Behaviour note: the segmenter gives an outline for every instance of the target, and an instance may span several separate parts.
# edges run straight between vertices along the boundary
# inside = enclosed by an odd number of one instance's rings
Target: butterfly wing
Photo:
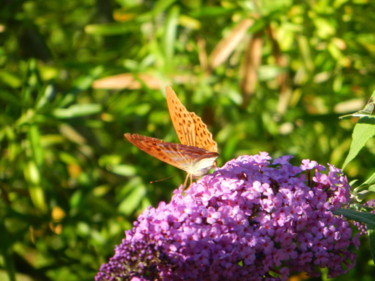
[[[199,147],[211,152],[216,152],[218,151],[217,147],[217,143],[213,140],[212,134],[209,131],[207,127],[203,122],[200,117],[198,117],[195,113],[191,112],[190,111],[191,117],[193,119],[195,134],[194,132],[195,138],[195,146]]]
[[[180,101],[171,87],[166,87],[166,95],[167,103],[171,119],[177,135],[181,143],[185,145],[195,146],[195,136],[194,121],[191,117],[190,113]]]
[[[215,161],[218,156],[217,152],[210,152],[198,147],[191,146],[166,142],[158,139],[135,134],[130,134],[128,133],[124,135],[126,139],[143,151],[160,160],[185,171],[189,174],[196,176],[199,176],[204,174],[215,165]]]
[[[188,111],[185,107],[180,101],[171,87],[166,87],[166,95],[168,107],[173,124],[174,127],[180,141],[183,145],[195,146],[211,152],[217,152],[217,145],[207,127],[200,118],[194,113]]]

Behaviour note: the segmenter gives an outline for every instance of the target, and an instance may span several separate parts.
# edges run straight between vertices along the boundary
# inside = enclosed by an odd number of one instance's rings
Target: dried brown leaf
[[[241,90],[243,97],[243,102],[242,106],[245,107],[248,105],[251,96],[254,92],[256,84],[258,77],[257,73],[261,62],[262,48],[263,42],[261,33],[256,33],[250,41],[247,48],[242,66]]]
[[[144,87],[144,85],[151,89],[160,89],[162,85],[162,81],[156,77],[149,74],[139,74],[135,75],[130,73],[121,74],[110,76],[96,80],[93,84],[93,88],[98,89],[130,89],[134,90],[136,89],[140,89]]]
[[[246,32],[251,25],[255,22],[251,19],[244,19],[234,27],[232,31],[218,43],[210,55],[209,60],[209,67],[212,69],[223,63],[232,53],[233,51],[244,38],[245,38]]]

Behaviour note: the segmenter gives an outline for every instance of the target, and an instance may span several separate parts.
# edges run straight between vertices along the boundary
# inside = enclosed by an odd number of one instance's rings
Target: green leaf
[[[57,118],[61,118],[62,119],[79,117],[94,114],[101,112],[102,108],[103,107],[99,104],[75,104],[67,108],[61,109],[63,108],[56,109],[53,111],[53,115]]]
[[[370,185],[374,185],[375,183],[375,173],[371,175],[363,184]]]
[[[366,189],[370,191],[374,191],[375,193],[375,173],[373,173],[367,180],[357,187],[356,186],[356,190],[359,190]]]
[[[27,180],[29,184],[29,186],[35,185],[39,185],[40,183],[41,175],[40,177],[40,172],[37,165],[34,161],[28,161],[25,166],[24,173]]]
[[[367,104],[364,109],[363,109],[351,114],[347,114],[339,117],[339,119],[342,119],[348,117],[362,117],[375,118],[375,104],[372,102],[371,102]]]
[[[375,228],[368,228],[368,233],[370,249],[373,261],[375,262]]]
[[[205,6],[207,7],[203,7],[191,13],[192,16],[196,18],[203,17],[217,17],[224,16],[230,14],[234,14],[232,13],[236,10],[232,8],[228,8],[220,6]]]
[[[347,114],[339,117],[339,119],[342,119],[346,117],[362,117],[375,118],[375,105],[374,101],[375,97],[375,90],[370,98],[370,99],[363,109],[351,114]]]
[[[2,237],[0,240],[0,245],[2,260],[2,264],[3,270],[5,270],[6,274],[7,272],[8,280],[12,281],[16,281],[16,276],[15,263],[13,249],[13,236],[11,232],[10,234],[5,224],[5,220],[0,221],[0,231],[2,235]]]
[[[125,199],[121,202],[118,208],[119,212],[126,214],[130,214],[132,213],[139,207],[140,203],[145,196],[147,192],[147,191],[144,186],[136,185],[135,187],[128,191],[128,192]]]
[[[40,109],[44,107],[48,102],[52,100],[53,96],[56,94],[56,90],[54,86],[50,84],[51,85],[48,85],[44,91],[44,92],[38,100],[36,104],[36,109]]]
[[[85,32],[89,34],[100,35],[105,36],[125,34],[134,30],[134,24],[127,22],[123,23],[117,23],[97,24],[91,24],[86,26],[85,28]]]
[[[41,175],[37,165],[34,161],[30,161],[25,165],[24,170],[24,174],[27,181],[31,200],[35,206],[41,210],[46,210],[46,203],[43,189],[41,185],[40,186],[41,180]]]
[[[347,164],[355,158],[359,152],[365,145],[369,139],[373,137],[375,134],[375,120],[371,118],[371,125],[369,121],[369,123],[364,123],[362,119],[366,119],[364,120],[367,121],[368,117],[362,117],[356,125],[353,131],[352,137],[352,141],[349,152],[345,160],[343,165],[343,169],[345,168]]]
[[[37,126],[33,125],[31,125],[28,131],[29,142],[30,144],[32,153],[35,163],[39,166],[42,164],[43,160],[43,151],[41,145],[40,134],[39,129]]]
[[[152,10],[153,15],[156,16],[164,11],[175,2],[177,1],[175,0],[162,0],[160,1],[156,1],[155,4],[154,8]]]
[[[369,101],[365,107],[365,108],[355,113],[343,116],[339,118],[343,118],[349,116],[356,116],[360,118],[353,131],[352,137],[352,141],[349,152],[345,160],[342,168],[344,169],[348,163],[354,159],[358,155],[359,151],[363,148],[369,139],[375,135],[375,119],[373,115],[374,114],[375,106],[374,102],[375,98],[375,90],[371,96]]]
[[[155,1],[155,4],[153,8],[149,12],[139,15],[136,20],[140,22],[144,22],[152,20],[159,15],[166,11],[176,0],[161,0],[159,1]]]
[[[173,58],[174,50],[175,46],[176,36],[178,24],[179,9],[178,6],[174,6],[170,11],[166,22],[166,30],[164,40],[164,47],[166,59],[167,61],[171,61]]]
[[[129,165],[122,164],[118,165],[115,165],[108,167],[108,171],[109,170],[114,173],[118,175],[125,176],[127,177],[136,175],[137,171],[136,170],[133,166]]]
[[[22,104],[20,102],[19,97],[18,97],[14,95],[10,94],[10,92],[5,91],[1,91],[0,94],[0,100],[6,101],[8,104],[11,103],[13,108],[17,108],[22,107]]]
[[[0,72],[0,81],[4,84],[10,87],[15,88],[19,88],[22,84],[22,79],[17,75],[8,71],[2,70]],[[4,94],[3,92],[2,95]]]
[[[337,215],[343,215],[348,218],[359,222],[365,223],[368,227],[368,228],[372,228],[375,229],[375,214],[363,212],[356,211],[349,209],[339,209],[333,212],[333,213]]]

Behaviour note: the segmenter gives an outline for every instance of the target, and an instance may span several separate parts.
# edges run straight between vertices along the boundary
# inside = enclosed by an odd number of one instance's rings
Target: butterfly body
[[[166,87],[166,93],[167,103],[172,122],[181,144],[167,142],[154,138],[135,134],[125,133],[125,138],[140,149],[160,160],[187,172],[189,177],[196,176],[201,176],[207,173],[209,169],[213,168],[219,155],[217,152],[217,145],[207,127],[200,118],[194,113],[187,110],[177,97],[171,87]]]

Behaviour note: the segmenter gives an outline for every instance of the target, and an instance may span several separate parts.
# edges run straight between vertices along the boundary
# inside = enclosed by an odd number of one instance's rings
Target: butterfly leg
[[[184,189],[186,189],[190,186],[193,181],[193,175],[191,174],[187,174],[185,179],[184,182]],[[189,185],[187,185],[188,181],[189,179],[190,181]]]
[[[189,174],[187,174],[184,181],[184,189],[188,188],[187,187],[187,183],[189,176]]]

